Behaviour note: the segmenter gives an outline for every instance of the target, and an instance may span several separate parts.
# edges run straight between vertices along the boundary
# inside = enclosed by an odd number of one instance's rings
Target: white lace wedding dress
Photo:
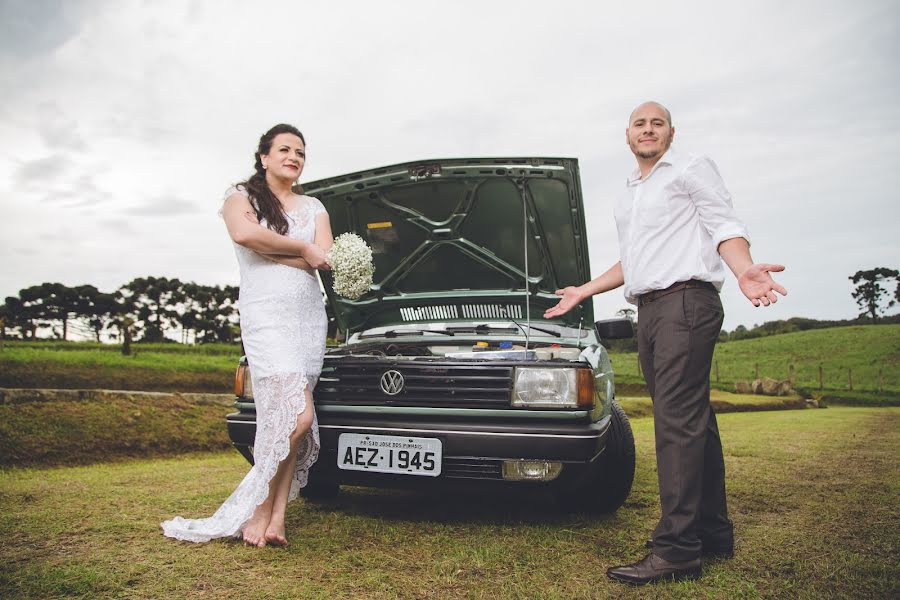
[[[254,465],[232,494],[210,518],[186,519],[179,516],[162,523],[164,535],[197,543],[221,537],[238,536],[258,505],[267,498],[269,484],[279,464],[289,453],[289,437],[295,428],[297,416],[306,408],[304,388],[315,389],[323,362],[327,321],[324,304],[318,281],[314,273],[276,263],[242,246],[234,244],[240,270],[240,292],[239,301],[242,337],[251,372],[257,424],[253,451]],[[288,214],[288,237],[312,242],[315,236],[315,217],[326,210],[316,198],[301,196],[297,209]],[[289,500],[296,499],[300,488],[306,485],[309,470],[318,457],[320,444],[317,421],[314,417],[312,428],[300,445]],[[235,192],[247,194],[242,188],[231,188],[226,193],[226,198]]]

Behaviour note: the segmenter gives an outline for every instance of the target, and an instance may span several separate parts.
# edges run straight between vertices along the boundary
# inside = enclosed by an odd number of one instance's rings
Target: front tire
[[[606,447],[598,462],[594,471],[587,482],[566,494],[567,504],[573,505],[580,510],[595,513],[612,513],[623,505],[629,494],[634,480],[635,464],[635,447],[633,433],[627,416],[622,408],[617,402],[613,401],[611,407],[610,430],[607,439]]]

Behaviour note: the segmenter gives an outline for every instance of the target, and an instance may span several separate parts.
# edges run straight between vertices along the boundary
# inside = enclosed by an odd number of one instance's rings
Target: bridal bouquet
[[[338,294],[352,300],[358,299],[368,291],[373,281],[374,268],[372,256],[372,251],[361,237],[354,233],[344,233],[336,238],[332,247],[328,254],[328,260],[332,267],[333,281],[333,290]]]

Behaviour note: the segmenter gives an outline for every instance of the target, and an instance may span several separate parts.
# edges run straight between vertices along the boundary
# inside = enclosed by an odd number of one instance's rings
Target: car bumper
[[[549,482],[522,481],[510,482],[503,478],[502,467],[504,460],[533,460],[559,462],[564,466],[560,475],[551,483],[556,486],[576,487],[590,475],[605,447],[609,429],[609,418],[588,422],[494,419],[488,422],[473,423],[449,416],[415,415],[386,415],[377,413],[345,414],[331,412],[327,406],[317,407],[321,444],[320,457],[315,467],[316,477],[325,476],[341,484],[387,487],[422,487],[451,483],[456,486],[463,484],[486,484],[545,485]],[[338,468],[337,452],[339,436],[344,433],[435,438],[441,440],[442,452],[441,474],[436,477],[343,470]],[[252,462],[251,449],[255,432],[255,413],[241,412],[227,416],[229,433],[236,448]]]

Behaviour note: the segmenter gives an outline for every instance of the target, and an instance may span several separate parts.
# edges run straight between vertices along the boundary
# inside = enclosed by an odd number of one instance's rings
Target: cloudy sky
[[[780,278],[790,296],[769,309],[754,309],[729,280],[723,293],[727,328],[795,316],[838,319],[857,315],[847,276],[864,267],[900,267],[897,191],[900,187],[900,5],[896,1],[614,2],[473,2],[139,1],[0,0],[0,296],[46,281],[93,285],[110,292],[136,276],[161,275],[210,284],[238,283],[235,259],[217,211],[224,188],[249,174],[257,137],[275,122],[295,123],[309,142],[305,181],[408,160],[461,156],[566,156],[580,159],[593,271],[598,274],[618,258],[611,202],[635,163],[624,142],[624,127],[631,108],[646,98],[660,100],[672,109],[679,148],[713,156],[751,233],[755,260],[788,265]],[[620,290],[596,300],[598,317],[626,306]]]

